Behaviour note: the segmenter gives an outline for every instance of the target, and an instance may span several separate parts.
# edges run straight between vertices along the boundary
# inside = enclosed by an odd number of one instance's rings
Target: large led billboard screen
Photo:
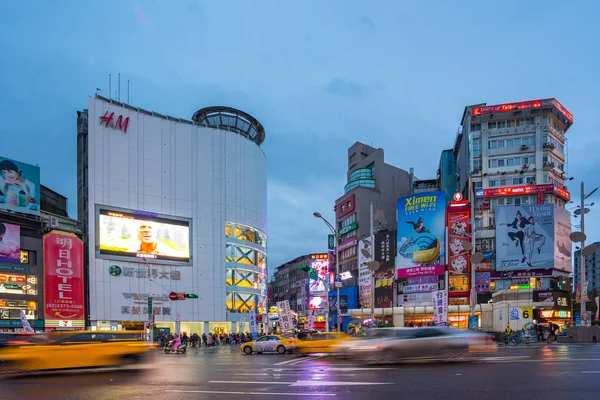
[[[397,246],[396,267],[398,271],[398,276],[402,277],[401,272],[410,269],[426,269],[431,266],[444,266],[446,247],[445,241],[446,207],[445,191],[422,193],[410,196],[399,198],[397,208],[398,223],[397,232]]]
[[[534,205],[497,207],[495,211],[496,217],[496,271],[501,271],[531,269],[560,269],[571,272],[571,256],[569,235],[571,230],[568,212],[561,208],[550,204],[538,204]]]
[[[8,223],[0,222],[0,262],[20,263],[20,226]]]
[[[10,159],[0,156],[0,211],[3,210],[28,214],[39,216],[40,212],[39,201],[40,203],[40,168],[35,166]]]
[[[136,210],[127,210],[104,206],[97,206],[96,209],[98,229],[96,243],[96,258],[114,259],[128,261],[134,261],[186,265],[190,265],[190,230],[191,220],[189,219]]]

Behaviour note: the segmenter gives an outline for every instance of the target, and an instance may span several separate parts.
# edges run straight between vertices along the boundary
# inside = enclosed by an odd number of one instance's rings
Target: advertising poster
[[[309,262],[309,266],[317,272],[317,276],[321,279],[309,279],[309,291],[311,295],[325,296],[327,289],[325,283],[329,275],[329,260],[327,254],[312,254]]]
[[[84,283],[83,256],[84,246],[82,240],[73,234],[59,231],[53,231],[43,236],[44,270],[45,319],[66,321],[85,320],[84,299]]]
[[[446,290],[433,291],[432,296],[434,304],[434,321],[437,326],[444,326],[448,324],[448,299]]]
[[[20,226],[2,222],[0,222],[0,262],[4,262],[20,264]]]
[[[419,269],[428,266],[445,266],[445,248],[446,204],[445,191],[434,192],[422,193],[398,199],[397,212],[398,217],[397,238],[397,248],[396,267],[398,271],[410,268]]]
[[[39,204],[40,198],[40,168],[35,166],[10,159],[0,156],[0,210],[3,210],[40,216],[40,208]]]
[[[370,238],[359,240],[358,253],[358,260],[359,264],[358,269],[359,277],[358,281],[359,287],[359,307],[366,308],[371,308],[371,272],[368,268],[368,262],[373,260],[363,254],[363,249],[373,255],[373,249],[370,242]]]
[[[335,296],[329,296],[329,313],[332,314],[337,314],[337,295],[333,295]],[[348,312],[348,295],[343,294],[345,295],[340,294],[340,310],[343,314]]]
[[[448,237],[449,243],[448,268],[449,274],[465,274],[470,272],[470,251],[464,250],[462,242],[471,242],[470,231],[470,225],[468,222],[470,218],[470,211],[468,206],[460,207],[448,207]],[[460,211],[452,212],[456,209],[460,209]]]
[[[393,300],[393,288],[395,265],[395,247],[396,243],[395,239],[395,235],[393,231],[380,231],[375,234],[375,260],[379,262],[381,268],[375,274],[375,307],[382,308],[391,307]]]
[[[98,207],[97,257],[101,258],[134,261],[141,258],[145,261],[175,264],[190,264],[190,237],[189,220],[165,217],[154,213],[131,210],[127,211]]]
[[[475,272],[475,279],[476,291],[479,292],[488,292],[490,291],[491,273],[489,272]]]
[[[570,234],[572,233],[571,222],[571,216],[570,212],[559,206],[553,206],[554,214],[554,268],[568,272],[572,272],[572,260]]]
[[[535,204],[537,205],[495,207],[496,223],[496,271],[505,271],[525,269],[550,269],[554,267],[554,235],[555,231],[554,222],[554,206],[550,204]]]

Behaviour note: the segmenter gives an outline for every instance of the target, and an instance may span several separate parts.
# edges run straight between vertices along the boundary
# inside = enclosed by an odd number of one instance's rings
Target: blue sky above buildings
[[[0,2],[0,77],[1,155],[41,166],[42,183],[69,197],[71,215],[76,218],[76,110],[87,107],[87,98],[99,88],[108,96],[108,73],[113,75],[113,92],[116,88],[116,74],[121,72],[121,100],[126,100],[126,80],[131,80],[130,103],[143,108],[189,119],[195,110],[210,105],[228,105],[247,111],[262,122],[268,133],[263,147],[269,160],[269,268],[304,253],[325,251],[327,227],[311,215],[316,210],[333,221],[333,201],[344,192],[347,148],[357,140],[385,150],[386,162],[405,169],[413,166],[419,178],[434,178],[441,150],[452,146],[465,105],[483,102],[490,104],[555,97],[575,115],[575,123],[568,133],[568,174],[576,179],[567,183],[576,202],[581,178],[590,190],[599,185],[600,70],[598,2],[581,0],[576,7],[560,1],[476,1],[444,2],[396,1],[367,3],[363,1],[121,1],[93,2],[28,2],[27,8],[19,2]],[[588,238],[600,241],[600,196],[596,210],[587,215]]]

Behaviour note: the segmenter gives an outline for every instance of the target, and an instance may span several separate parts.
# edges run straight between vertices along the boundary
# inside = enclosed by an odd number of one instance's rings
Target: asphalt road
[[[598,393],[600,374],[600,345],[538,345],[500,346],[495,353],[480,354],[482,361],[475,363],[441,363],[390,365],[370,367],[344,360],[321,357],[302,357],[295,355],[243,355],[234,346],[208,349],[192,349],[185,355],[168,355],[156,353],[151,364],[139,372],[106,370],[19,377],[0,381],[0,399],[6,399],[89,400],[112,399],[126,400],[149,399],[173,400],[210,399],[236,400],[243,399],[366,399],[371,398],[391,400],[398,399],[416,400],[421,399],[503,399],[539,399],[596,398]]]

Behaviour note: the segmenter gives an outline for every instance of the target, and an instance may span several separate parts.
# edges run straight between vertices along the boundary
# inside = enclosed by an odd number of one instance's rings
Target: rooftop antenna
[[[129,97],[130,93],[129,89],[130,87],[130,81],[128,78],[127,83],[127,104],[130,104],[130,95]]]
[[[111,74],[109,74],[109,101],[111,98],[111,92],[112,94],[111,87]]]
[[[120,73],[118,73],[118,95],[117,99],[120,103],[120,88],[121,90],[120,83]]]

